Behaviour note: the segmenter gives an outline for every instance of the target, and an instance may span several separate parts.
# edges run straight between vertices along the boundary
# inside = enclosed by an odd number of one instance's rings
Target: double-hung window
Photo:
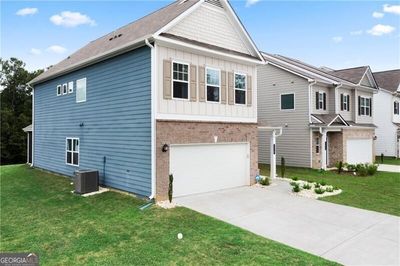
[[[235,99],[235,104],[246,104],[246,75],[242,74],[235,73],[234,77],[235,95],[234,93]]]
[[[395,115],[399,115],[400,113],[400,103],[398,101],[394,101],[394,113]]]
[[[341,111],[350,111],[350,95],[346,94],[341,94]]]
[[[68,165],[79,166],[79,138],[67,138],[66,141],[66,164]]]
[[[206,68],[206,77],[207,97],[207,101],[210,102],[220,102],[220,70],[211,68]]]
[[[291,94],[281,94],[281,110],[294,110],[295,108],[295,98],[293,93],[289,93]]]
[[[371,115],[371,98],[361,97],[360,96],[359,103],[360,101],[360,106],[359,110],[360,115],[364,115],[369,116]]]
[[[188,64],[173,62],[173,98],[182,99],[188,99],[189,95],[189,66]]]
[[[316,92],[316,109],[319,110],[326,110],[326,93],[324,92]]]
[[[83,78],[76,81],[76,101],[77,103],[81,102],[85,102],[86,100],[86,78]]]

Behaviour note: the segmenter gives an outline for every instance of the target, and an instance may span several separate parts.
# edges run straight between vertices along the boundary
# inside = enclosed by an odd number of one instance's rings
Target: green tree
[[[4,164],[19,163],[26,162],[26,133],[23,132],[22,128],[30,124],[31,124],[32,110],[32,96],[31,98],[32,91],[31,87],[26,85],[28,82],[43,72],[43,70],[39,70],[30,72],[25,69],[25,63],[15,58],[11,58],[8,60],[4,60],[0,58],[1,69],[0,74],[0,89],[2,89],[0,93],[1,123],[1,154],[0,163]]]

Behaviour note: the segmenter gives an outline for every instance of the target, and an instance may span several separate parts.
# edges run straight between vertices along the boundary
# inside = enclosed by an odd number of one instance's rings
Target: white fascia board
[[[232,59],[238,62],[243,63],[259,65],[265,64],[261,61],[240,56],[218,51],[211,49],[192,44],[187,43],[182,41],[176,40],[161,36],[155,36],[154,39],[161,44],[168,45],[173,45],[180,48],[182,47],[187,48],[191,50],[204,52],[209,54],[212,56],[218,55],[218,56],[232,60]]]
[[[312,72],[303,68],[299,67],[284,61],[277,58],[275,58],[263,53],[263,56],[269,58],[270,58],[273,60],[278,61],[284,65],[290,66],[291,67],[295,69],[297,69],[310,74],[316,76],[322,80],[326,81],[328,85],[329,84],[336,85],[340,84],[340,82],[327,78],[318,74]],[[269,63],[272,63],[267,59],[265,60]]]
[[[208,122],[217,122],[238,123],[257,123],[257,118],[255,117],[246,118],[240,117],[232,117],[214,116],[192,115],[170,114],[163,113],[160,113],[156,114],[156,119],[159,120],[167,120],[171,121],[172,120],[177,121],[175,120],[184,121],[189,121]]]

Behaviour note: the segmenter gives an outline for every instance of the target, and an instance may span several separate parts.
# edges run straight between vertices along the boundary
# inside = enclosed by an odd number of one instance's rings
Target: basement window
[[[66,164],[69,165],[75,166],[79,166],[79,138],[67,138],[66,141]]]

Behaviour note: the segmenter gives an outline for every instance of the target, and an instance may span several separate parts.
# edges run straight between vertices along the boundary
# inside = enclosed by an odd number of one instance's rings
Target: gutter
[[[309,123],[312,123],[311,114],[312,106],[311,108],[312,104],[312,86],[318,83],[317,82],[316,80],[309,82],[309,93],[308,106],[309,104],[308,108],[309,118]]]
[[[335,112],[337,115],[338,111],[339,108],[338,107],[338,96],[337,98],[338,94],[338,88],[342,87],[343,85],[341,82],[339,85],[335,87]]]
[[[156,192],[156,149],[155,145],[156,137],[155,110],[156,106],[155,102],[157,98],[155,97],[156,92],[156,57],[155,46],[150,43],[148,37],[145,40],[145,45],[151,49],[151,151],[152,149],[151,156],[151,194],[149,197],[150,200],[154,199]]]

